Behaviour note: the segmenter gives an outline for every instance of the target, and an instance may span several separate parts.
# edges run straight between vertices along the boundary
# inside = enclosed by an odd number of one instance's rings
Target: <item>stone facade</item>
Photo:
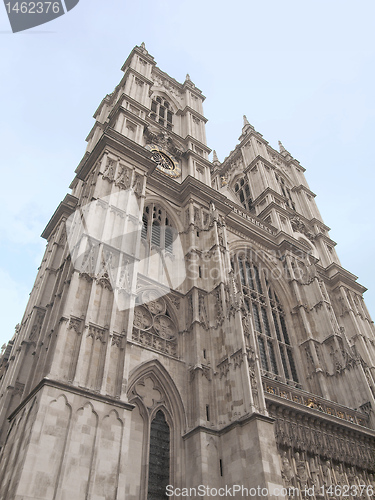
[[[341,267],[328,227],[323,223],[301,166],[281,144],[276,152],[245,118],[238,145],[221,164],[215,153],[211,163],[205,136],[204,97],[188,76],[182,85],[159,69],[143,44],[134,48],[123,66],[124,76],[113,92],[105,97],[94,115],[96,121],[87,139],[87,150],[76,171],[69,195],[62,201],[42,234],[48,244],[23,318],[0,361],[0,499],[68,500],[161,499],[168,483],[178,498],[178,488],[192,488],[204,485],[215,489],[237,486],[258,489],[253,498],[293,498],[286,488],[299,488],[298,498],[344,498],[347,487],[355,498],[372,498],[375,467],[375,330],[362,297],[365,288],[356,282],[356,277]],[[243,498],[241,490],[232,496]]]

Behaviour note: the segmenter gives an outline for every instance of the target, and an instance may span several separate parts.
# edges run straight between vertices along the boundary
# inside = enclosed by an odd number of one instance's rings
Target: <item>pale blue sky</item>
[[[161,69],[182,83],[187,72],[204,94],[208,145],[217,151],[220,161],[235,147],[242,128],[242,115],[246,114],[250,122],[276,148],[279,139],[307,170],[306,176],[326,224],[332,228],[331,236],[338,244],[336,248],[343,266],[359,277],[359,282],[370,289],[364,296],[371,314],[375,315],[374,227],[373,192],[375,161],[371,149],[375,128],[374,82],[375,62],[374,32],[375,6],[373,1],[295,1],[284,0],[215,2],[194,0],[176,2],[168,1],[81,0],[75,9],[53,22],[22,33],[12,35],[4,7],[0,7],[1,112],[0,117],[2,192],[1,228],[0,301],[3,312],[0,345],[12,336],[16,323],[20,322],[44,249],[44,241],[39,236],[59,203],[67,192],[73,173],[85,150],[85,139],[93,124],[92,115],[103,97],[111,92],[122,76],[120,68],[133,47],[143,41]]]

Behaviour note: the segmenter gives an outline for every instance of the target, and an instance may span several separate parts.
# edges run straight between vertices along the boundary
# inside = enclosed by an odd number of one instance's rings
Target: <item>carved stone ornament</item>
[[[305,235],[310,241],[314,241],[315,237],[314,233],[310,231],[306,224],[297,216],[294,217],[290,219],[290,220],[293,231],[298,232]]]
[[[154,323],[153,325],[156,331],[159,335],[159,336],[163,338],[168,339],[174,338],[174,337],[176,333],[176,328],[174,324],[171,319],[167,316],[163,315],[159,315],[154,318]]]
[[[180,298],[178,297],[176,297],[172,295],[169,296],[171,297],[169,297],[172,303],[177,310],[180,309]]]
[[[72,329],[79,335],[81,332],[81,326],[82,322],[80,319],[71,317],[69,322],[68,329]]]
[[[133,325],[137,328],[144,330],[148,330],[152,325],[153,320],[152,316],[145,306],[139,306],[135,308],[134,315],[134,320]]]
[[[223,187],[227,185],[229,181],[227,174],[225,175],[223,175],[220,177],[221,181],[221,187]]]
[[[223,310],[222,297],[220,288],[219,288],[215,291],[214,295],[215,299],[215,326],[216,328],[222,325],[224,321],[224,314]]]
[[[114,333],[112,336],[111,345],[116,347],[121,348],[122,338],[122,336]]]
[[[115,181],[115,185],[123,189],[129,189],[131,185],[131,177],[132,173],[130,169],[120,164],[119,168],[119,172],[117,177]]]
[[[165,89],[167,92],[175,97],[180,100],[182,99],[183,92],[182,92],[174,85],[167,79],[162,77],[158,75],[153,74],[152,77],[154,84]]]
[[[168,313],[165,301],[158,293],[153,290],[147,290],[141,294],[143,305],[136,306],[134,312],[134,316],[132,338],[136,342],[153,349],[173,356],[177,356],[177,335],[178,329],[174,322]],[[149,299],[146,303],[144,299]]]
[[[133,187],[134,192],[138,197],[142,195],[143,187],[143,179],[141,175],[137,174],[136,174],[134,179],[132,189]]]
[[[158,130],[152,131],[150,127],[146,127],[144,130],[144,136],[146,140],[147,149],[152,150],[150,146],[155,149],[159,149],[166,152],[171,154],[178,160],[180,159],[184,151],[178,147],[173,140],[168,134],[167,132]]]
[[[93,338],[94,341],[99,340],[102,344],[106,343],[106,330],[103,329],[90,324],[87,336]]]
[[[45,314],[45,311],[37,311],[36,315],[35,316],[34,323],[31,330],[29,337],[29,339],[34,339],[38,337],[40,333]]]
[[[201,293],[199,293],[199,321],[203,327],[203,328],[207,330],[208,328],[208,319],[206,307],[205,302],[205,296]]]
[[[286,451],[284,451],[281,458],[281,470],[283,481],[285,487],[288,487],[292,485],[292,481],[295,475],[293,469],[291,465]]]
[[[116,166],[116,161],[113,159],[109,158],[108,157],[107,162],[102,178],[107,180],[112,183],[113,182],[114,182]]]

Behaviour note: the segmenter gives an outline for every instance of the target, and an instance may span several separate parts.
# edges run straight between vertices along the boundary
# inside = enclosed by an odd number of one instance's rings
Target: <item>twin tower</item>
[[[182,85],[159,69],[143,44],[134,48],[122,68],[124,76],[113,92],[105,97],[95,113],[95,123],[87,139],[87,151],[78,166],[68,194],[60,204],[42,234],[48,244],[22,322],[0,358],[0,499],[5,500],[155,500],[184,497],[220,498],[226,487],[233,497],[280,498],[291,497],[317,499],[341,498],[349,486],[355,498],[372,498],[375,463],[375,330],[362,297],[365,288],[356,282],[356,277],[341,267],[329,230],[322,220],[300,163],[280,144],[277,152],[245,118],[238,144],[222,164],[206,145],[203,95],[188,76]]]

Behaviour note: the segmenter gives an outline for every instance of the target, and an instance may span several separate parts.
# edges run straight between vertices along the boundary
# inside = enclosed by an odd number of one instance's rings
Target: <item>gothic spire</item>
[[[281,141],[279,139],[278,143],[279,145],[279,149],[280,153],[287,152],[287,151],[284,147]]]
[[[288,159],[292,159],[293,158],[289,151],[285,149],[285,148],[281,142],[282,141],[278,141],[280,154],[286,158]]]
[[[140,46],[141,51],[146,55],[148,54],[148,52],[145,46],[145,44],[143,41]]]
[[[213,150],[213,159],[212,161],[213,165],[218,165],[220,164],[220,160],[219,162],[217,155],[216,150]]]
[[[239,139],[240,140],[242,140],[247,134],[249,130],[255,130],[253,126],[250,124],[246,116],[247,115],[243,115],[243,124],[242,133]]]

